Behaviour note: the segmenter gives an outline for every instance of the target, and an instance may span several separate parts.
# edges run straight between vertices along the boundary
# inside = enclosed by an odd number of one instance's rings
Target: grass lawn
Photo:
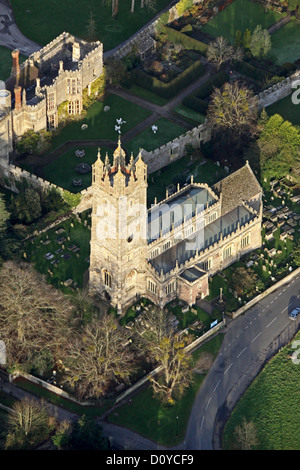
[[[247,422],[252,421],[255,425],[257,435],[259,443],[256,449],[263,450],[300,450],[300,436],[299,432],[300,412],[299,404],[300,402],[300,384],[299,365],[294,364],[290,357],[295,350],[290,344],[282,349],[264,368],[248,389],[234,410],[226,425],[223,437],[224,449],[229,449],[233,447],[234,443],[233,437],[235,427],[242,422],[244,416]],[[295,339],[300,340],[299,332]]]
[[[85,174],[79,174],[75,169],[78,164],[84,162],[91,165],[97,160],[97,147],[92,147],[76,146],[69,150],[44,168],[43,173],[44,178],[53,183],[71,192],[78,192],[90,186],[92,182],[92,172]],[[105,155],[107,150],[109,156],[112,158],[112,150],[101,146],[101,157],[104,162]],[[85,150],[85,157],[80,158],[75,155],[76,149]],[[82,179],[82,186],[73,186],[73,179]]]
[[[277,31],[271,36],[272,46],[270,53],[273,61],[278,64],[282,64],[288,62],[292,63],[300,58],[300,21],[295,20],[289,22]]]
[[[0,80],[4,81],[10,76],[12,67],[12,58],[11,53],[12,51],[6,47],[0,46]],[[26,57],[20,54],[19,59],[20,65],[26,58]]]
[[[168,446],[178,445],[184,438],[189,418],[195,397],[206,375],[205,371],[203,374],[194,374],[194,382],[179,400],[174,405],[170,406],[163,405],[160,401],[153,397],[153,392],[150,386],[139,392],[133,397],[131,402],[124,405],[108,416],[108,421],[112,423],[126,427],[156,442],[161,445]],[[202,354],[209,354],[214,361],[222,344],[223,335],[219,334],[205,344],[192,354],[194,368]]]
[[[300,125],[300,104],[297,105],[292,103],[292,94],[286,97],[267,107],[266,111],[269,116],[276,114],[278,114],[288,121],[295,125]]]
[[[268,28],[282,17],[282,15],[276,12],[269,10],[266,13],[263,6],[249,0],[236,0],[222,11],[217,14],[213,19],[203,26],[202,31],[214,37],[222,36],[233,42],[235,38],[235,34],[238,29],[243,33],[248,27],[252,32],[258,24],[264,28]]]
[[[94,103],[88,108],[86,117],[79,121],[74,121],[64,127],[58,135],[53,137],[51,148],[53,150],[67,141],[78,140],[84,140],[107,139],[117,142],[119,134],[115,131],[116,119],[121,117],[125,122],[121,129],[123,134],[148,117],[152,113],[118,96],[111,94],[106,97],[103,102],[98,101]],[[82,124],[87,124],[89,128],[81,130]],[[109,106],[110,110],[106,112],[103,110],[105,106]]]
[[[126,144],[126,147],[129,152],[133,152],[135,157],[136,156],[140,148],[150,151],[154,150],[159,147],[174,139],[187,131],[186,129],[164,118],[156,120],[155,125],[158,126],[158,130],[155,135],[150,126],[146,129],[140,133]]]
[[[99,39],[104,45],[104,50],[109,50],[125,40],[138,30],[152,18],[169,3],[168,0],[157,0],[156,5],[156,12],[140,6],[140,2],[135,2],[135,13],[130,12],[131,4],[131,0],[119,1],[119,11],[116,18],[112,17],[111,3],[105,5],[101,0],[64,0],[63,2],[59,0],[50,0],[41,2],[40,0],[31,0],[29,4],[23,0],[12,0],[11,2],[16,20],[18,26],[24,35],[42,45],[47,44],[60,34],[65,31],[69,32],[81,38],[87,38],[87,25],[91,12],[96,23],[96,39]]]
[[[189,121],[198,125],[204,123],[206,116],[195,111],[194,110],[183,105],[180,105],[172,110],[181,116],[188,119],[188,121]]]
[[[129,92],[138,96],[152,103],[160,106],[164,106],[168,101],[168,100],[152,92],[151,91],[134,84],[130,87]]]
[[[90,231],[86,225],[90,224],[90,219],[86,213],[81,214],[81,223],[74,218],[68,219],[52,229],[26,242],[24,249],[26,253],[26,259],[31,261],[36,270],[46,275],[47,280],[56,286],[68,292],[68,288],[64,287],[61,283],[69,279],[77,283],[80,288],[83,286],[83,278],[85,271],[89,268],[90,236]],[[67,249],[74,244],[81,249],[76,253]],[[51,260],[47,260],[44,255],[48,253],[55,255]],[[58,235],[54,232],[62,228],[66,231]],[[56,240],[62,237],[66,238],[61,244]],[[57,265],[50,263],[56,259],[59,261]],[[56,254],[57,249],[62,251]],[[61,256],[70,256],[66,259]],[[52,277],[49,270],[53,273]]]

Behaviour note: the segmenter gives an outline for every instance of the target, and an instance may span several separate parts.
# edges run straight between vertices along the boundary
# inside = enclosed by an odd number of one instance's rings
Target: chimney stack
[[[74,62],[78,62],[80,59],[80,44],[76,42],[73,43],[72,52],[72,61]]]
[[[14,49],[16,50],[12,51],[13,65],[13,74],[15,75],[19,75],[20,71],[19,60],[19,51],[18,49]]]
[[[15,110],[19,111],[22,107],[21,94],[22,89],[21,86],[15,86],[14,90],[15,98]]]

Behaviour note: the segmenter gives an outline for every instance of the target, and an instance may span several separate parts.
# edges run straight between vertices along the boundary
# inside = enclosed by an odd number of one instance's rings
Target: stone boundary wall
[[[300,70],[297,70],[294,74],[288,77],[277,83],[265,90],[256,95],[258,100],[258,106],[260,111],[264,107],[270,106],[272,104],[291,94],[293,89],[292,90],[292,86],[293,82],[300,79]]]
[[[162,366],[159,366],[144,377],[131,387],[124,392],[115,400],[115,404],[117,404],[121,401],[126,398],[132,393],[134,392],[150,380],[154,376],[158,374],[162,370]],[[199,337],[185,348],[185,352],[190,352],[196,348],[204,341],[211,336],[217,332],[225,325],[225,319],[200,337]]]
[[[12,384],[16,378],[21,377],[46,389],[53,393],[82,406],[94,406],[92,402],[81,401],[76,399],[72,396],[60,388],[54,385],[50,384],[43,380],[35,377],[30,374],[23,372],[17,371],[9,376],[9,380]],[[161,366],[155,369],[148,374],[143,378],[120,395],[115,401],[115,405],[142,386],[143,385],[162,370]],[[220,330],[225,324],[225,319],[223,321],[198,338],[185,348],[185,352],[190,352],[194,349],[198,347],[201,343],[214,334]],[[11,412],[11,409],[7,409]]]
[[[234,319],[255,305],[261,300],[282,286],[288,283],[289,282],[300,273],[300,267],[293,271],[288,275],[270,287],[262,293],[251,300],[235,312],[233,312],[232,318]]]
[[[83,402],[76,399],[60,388],[51,384],[50,384],[45,381],[25,372],[16,371],[15,373],[11,374],[9,378],[10,382],[12,382],[18,377],[26,379],[31,382],[36,384],[54,393],[79,405],[86,406],[92,406],[94,405],[90,402]]]
[[[14,413],[12,414],[17,414],[17,412],[11,408],[4,405],[0,403],[0,409],[4,410],[6,412],[11,414]]]
[[[117,59],[121,59],[131,52],[132,48],[136,48],[140,44],[146,41],[149,36],[153,36],[156,32],[156,29],[160,21],[161,14],[169,11],[169,18],[168,22],[172,22],[179,17],[176,6],[180,0],[173,2],[167,7],[158,13],[148,24],[144,26],[127,40],[115,48],[111,50],[104,53],[104,58],[113,57]],[[204,2],[202,0],[192,0],[195,4]]]
[[[201,124],[171,141],[152,151],[148,152],[146,150],[142,149],[143,160],[147,165],[148,174],[158,170],[167,165],[181,158],[185,155],[185,145],[190,144],[195,148],[199,148],[202,142],[204,143],[209,141],[211,137],[210,128],[205,124]]]

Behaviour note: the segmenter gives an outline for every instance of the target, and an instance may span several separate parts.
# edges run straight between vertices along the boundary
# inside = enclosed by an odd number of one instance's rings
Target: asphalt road
[[[264,364],[265,360],[269,358],[292,338],[300,325],[300,318],[295,321],[288,319],[288,313],[296,306],[300,306],[300,274],[288,284],[280,288],[262,300],[241,316],[233,320],[227,325],[224,340],[219,355],[201,387],[194,403],[188,426],[185,440],[182,447],[191,450],[203,450],[220,449],[219,432],[222,428],[223,422]]]

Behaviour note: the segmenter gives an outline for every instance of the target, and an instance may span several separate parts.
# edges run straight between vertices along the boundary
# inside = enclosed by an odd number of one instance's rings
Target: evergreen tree
[[[8,212],[4,198],[2,194],[0,194],[0,233],[2,233],[5,231],[7,224],[7,222],[10,216],[10,213]]]
[[[248,27],[244,33],[243,38],[243,45],[244,49],[249,49],[251,40],[251,33],[250,28],[249,30]]]
[[[258,25],[255,29],[252,35],[249,48],[254,57],[259,58],[259,59],[265,57],[270,50],[271,48],[271,40],[270,35],[266,29],[262,29],[262,25]]]
[[[243,41],[242,34],[240,30],[237,30],[235,34],[235,42],[234,44],[236,47],[241,46],[243,45]]]

